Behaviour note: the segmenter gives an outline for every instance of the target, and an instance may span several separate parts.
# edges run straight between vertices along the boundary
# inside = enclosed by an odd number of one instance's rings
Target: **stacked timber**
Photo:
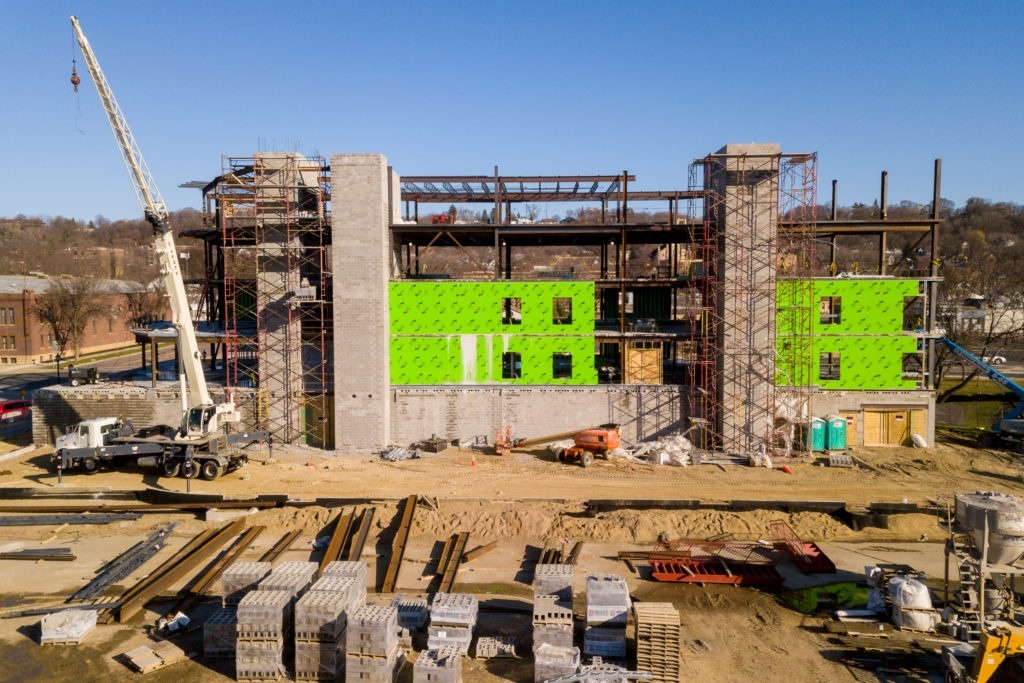
[[[237,611],[236,668],[236,680],[252,683],[277,680],[286,673],[284,658],[285,643],[292,626],[292,606],[293,596],[288,590],[251,590],[239,602]]]
[[[419,655],[414,665],[413,674],[413,683],[462,683],[462,654],[458,648],[453,646],[444,646],[439,648],[426,650]]]
[[[675,683],[680,678],[680,654],[681,642],[679,613],[671,603],[637,603],[633,608],[636,637],[637,670],[652,672],[652,681],[663,683]]]
[[[534,593],[533,628],[533,650],[544,644],[567,648],[573,648],[573,627],[572,594],[573,566],[569,564],[539,564],[535,567],[533,589]]]
[[[399,663],[399,649],[397,616],[399,611],[395,608],[370,605],[363,605],[348,615],[346,634],[345,680],[351,682],[358,681],[362,683],[392,683]]]
[[[631,608],[631,601],[625,579],[616,574],[592,574],[587,577],[586,588],[586,628],[584,634],[584,653],[588,655],[621,660],[626,659],[626,631],[627,617]]]
[[[447,646],[456,646],[463,655],[468,654],[475,629],[479,606],[478,600],[474,595],[439,593],[434,596],[430,609],[430,622],[428,630],[428,648],[435,649]]]

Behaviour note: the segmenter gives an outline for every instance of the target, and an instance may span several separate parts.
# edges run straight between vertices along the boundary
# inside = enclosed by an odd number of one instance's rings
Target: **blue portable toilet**
[[[827,424],[824,419],[817,417],[811,417],[804,433],[805,440],[804,445],[809,451],[824,451],[826,442],[826,428]]]
[[[846,430],[847,424],[845,418],[833,415],[827,418],[826,450],[842,450],[846,449]]]

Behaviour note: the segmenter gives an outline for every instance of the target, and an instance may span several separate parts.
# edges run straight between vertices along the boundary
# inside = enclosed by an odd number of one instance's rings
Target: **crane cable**
[[[85,136],[85,132],[80,127],[78,123],[82,116],[78,87],[81,82],[81,78],[77,75],[75,53],[76,39],[72,28],[72,73],[70,79],[75,95],[76,111],[76,115],[74,119],[74,124],[77,131]]]

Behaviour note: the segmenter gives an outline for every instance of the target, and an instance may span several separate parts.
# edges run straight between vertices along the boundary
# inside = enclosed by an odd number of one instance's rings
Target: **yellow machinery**
[[[1003,625],[981,633],[978,649],[969,676],[964,667],[953,657],[944,652],[944,658],[947,668],[946,683],[988,683],[993,677],[1007,658],[1024,655],[1024,628]]]

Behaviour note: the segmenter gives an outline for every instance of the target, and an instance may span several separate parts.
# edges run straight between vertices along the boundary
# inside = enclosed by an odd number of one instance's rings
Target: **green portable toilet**
[[[805,440],[804,445],[809,451],[825,451],[826,429],[827,422],[824,419],[816,417],[811,417],[807,426],[804,435]]]
[[[846,449],[846,429],[847,425],[844,417],[832,415],[827,418],[826,450],[842,450]]]

